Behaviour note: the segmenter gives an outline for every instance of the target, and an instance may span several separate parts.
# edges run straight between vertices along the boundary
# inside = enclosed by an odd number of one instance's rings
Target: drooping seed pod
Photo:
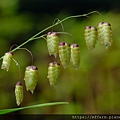
[[[71,53],[70,48],[70,44],[65,42],[61,42],[59,45],[59,54],[60,60],[64,68],[67,68],[69,64],[70,60],[70,51]]]
[[[87,47],[89,50],[93,50],[95,47],[97,40],[97,31],[96,27],[92,26],[87,26],[85,29],[85,33],[84,34]]]
[[[20,105],[23,100],[23,87],[21,83],[22,82],[17,82],[16,86],[15,87],[15,92],[16,102],[18,106]]]
[[[57,32],[48,32],[47,35],[47,40],[46,38],[47,44],[49,55],[54,55],[56,58],[58,50],[59,38]]]
[[[71,47],[71,59],[70,59],[73,66],[76,70],[79,68],[80,62],[80,54],[79,45],[77,44],[72,44]]]
[[[60,64],[57,62],[52,62],[50,63],[49,64],[48,70],[48,74],[47,78],[49,79],[50,85],[55,87],[57,84],[58,77],[60,72],[59,67],[60,69]]]
[[[30,90],[30,91],[33,95],[33,93],[37,84],[38,78],[38,68],[35,66],[30,66],[26,67],[25,73],[25,77],[24,78],[27,91]]]
[[[98,25],[98,36],[102,44],[105,44],[103,45],[107,48],[106,49],[111,46],[112,40],[112,31],[110,23],[106,22],[100,22]]]
[[[13,54],[10,50],[10,52],[6,52],[4,56],[3,57],[2,66],[1,64],[1,69],[3,69],[7,71],[8,71],[11,64],[12,58],[13,58]]]

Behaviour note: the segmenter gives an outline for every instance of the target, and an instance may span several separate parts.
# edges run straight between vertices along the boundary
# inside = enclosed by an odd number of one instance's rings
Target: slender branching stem
[[[86,14],[83,14],[83,15],[75,15],[75,16],[69,16],[63,19],[61,21],[59,20],[56,23],[42,30],[42,31],[39,32],[12,50],[13,53],[15,51],[20,48],[27,44],[27,43],[29,43],[30,41],[35,40],[37,38],[38,39],[39,38],[39,39],[44,37],[44,35],[41,35],[44,32],[50,29],[50,28],[53,28],[54,26],[56,26],[69,19],[71,19],[71,18],[83,17],[83,16],[87,16],[94,13],[97,13],[102,17],[102,20],[103,20],[103,18],[102,15],[98,11],[93,11]],[[0,58],[0,60],[3,58],[3,56]],[[41,35],[41,36],[40,35]]]

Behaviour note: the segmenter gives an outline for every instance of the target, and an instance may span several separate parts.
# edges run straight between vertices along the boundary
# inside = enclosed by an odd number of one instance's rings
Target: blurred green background
[[[14,52],[14,59],[19,63],[21,70],[21,80],[20,79],[19,72],[18,68],[14,62],[12,62],[9,72],[6,72],[0,69],[0,109],[10,108],[17,107],[15,99],[14,92],[15,85],[17,81],[21,81],[24,86],[24,99],[20,106],[24,106],[42,103],[58,101],[64,101],[69,102],[69,105],[62,105],[50,107],[31,109],[20,111],[17,113],[42,114],[54,113],[61,114],[94,113],[120,113],[120,59],[120,29],[120,10],[119,8],[120,4],[120,0],[100,0],[102,1],[92,0],[89,1],[85,0],[84,1],[76,0],[72,1],[68,0],[63,1],[59,0],[0,0],[0,56],[3,56],[5,52],[9,51],[10,47],[14,44],[19,45],[41,30],[53,24],[54,19],[57,18],[62,19],[70,15],[74,15],[87,13],[92,11],[97,10],[101,13],[105,21],[111,23],[113,32],[113,42],[111,47],[106,50],[104,46],[98,40],[96,47],[92,52],[87,49],[84,38],[84,28],[90,24],[90,20],[85,17],[67,20],[63,24],[65,31],[71,33],[74,38],[76,43],[79,44],[81,53],[81,61],[79,70],[74,70],[71,64],[66,70],[61,67],[61,72],[59,77],[58,84],[56,88],[52,88],[49,84],[47,77],[47,71],[49,62],[54,61],[54,57],[50,57],[47,50],[46,41],[43,39],[39,39],[31,42],[23,46],[27,48],[33,53],[34,59],[34,65],[38,66],[39,72],[39,80],[37,86],[33,95],[29,92],[27,92],[23,81],[24,73],[26,66],[31,65],[31,59],[30,54],[23,50],[18,50]],[[98,23],[102,21],[101,17],[97,13],[90,15],[92,25],[97,27]],[[72,44],[74,39],[68,35],[60,35],[60,43],[64,40]],[[62,31],[61,25],[57,25],[59,26],[53,27],[54,31]],[[47,31],[43,34],[45,34],[49,31]],[[59,58],[56,59],[59,61]],[[0,65],[2,61],[1,59]]]

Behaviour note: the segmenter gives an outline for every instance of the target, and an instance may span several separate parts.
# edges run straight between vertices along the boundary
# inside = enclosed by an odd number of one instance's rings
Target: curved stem
[[[59,34],[63,34],[70,35],[72,38],[74,43],[75,41],[75,40],[72,34],[67,32],[56,32]]]
[[[94,11],[90,12],[86,14],[81,15],[69,16],[65,18],[60,21],[59,21],[52,25],[44,29],[33,36],[27,40],[23,43],[18,46],[11,51],[13,52],[20,48],[26,44],[33,40],[35,40],[35,36],[36,37],[49,29],[53,27],[58,25],[59,24],[60,24],[65,21],[69,19],[74,18],[85,16],[87,16],[94,13],[98,13],[101,17],[101,14],[97,11]],[[43,38],[43,35],[42,35],[38,38]],[[3,57],[3,55],[0,59],[0,61]]]
[[[85,16],[90,19],[90,24],[90,26],[92,22],[91,21],[92,21],[90,17],[89,16]]]
[[[19,73],[19,78],[21,81],[21,73],[20,66],[17,61],[13,58],[13,60],[16,64],[17,67],[18,65]]]
[[[25,50],[30,54],[32,62],[31,62],[33,66],[33,60],[34,62],[32,52],[26,48],[19,48],[17,49]]]

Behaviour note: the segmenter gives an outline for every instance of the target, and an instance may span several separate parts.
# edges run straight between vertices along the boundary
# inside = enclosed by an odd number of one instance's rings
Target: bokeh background
[[[74,38],[76,43],[79,44],[81,53],[81,61],[79,70],[74,70],[71,64],[66,70],[61,67],[61,71],[57,87],[55,88],[51,87],[47,78],[47,71],[49,62],[54,61],[54,57],[49,57],[47,49],[46,42],[44,39],[40,39],[32,41],[24,46],[24,47],[29,49],[33,54],[34,58],[34,65],[38,66],[39,72],[39,80],[36,88],[34,94],[27,92],[23,81],[24,73],[26,66],[31,65],[31,59],[30,54],[23,50],[18,50],[14,52],[14,59],[19,63],[21,71],[21,79],[20,77],[18,68],[14,62],[12,62],[9,72],[6,72],[0,69],[0,109],[11,108],[17,107],[15,99],[14,92],[15,85],[17,81],[21,81],[24,87],[24,99],[20,106],[20,107],[24,106],[37,104],[42,103],[60,101],[64,101],[69,102],[69,105],[61,105],[49,107],[41,108],[29,109],[17,112],[23,114],[63,114],[102,113],[119,113],[120,111],[120,49],[120,10],[119,8],[120,4],[120,0],[86,0],[82,1],[78,0],[55,0],[0,0],[0,56],[3,56],[5,52],[9,51],[11,46],[15,44],[19,45],[25,41],[38,32],[51,25],[52,25],[55,18],[59,18],[61,20],[67,16],[87,13],[92,11],[97,10],[103,15],[104,21],[108,22],[112,25],[113,37],[113,42],[111,47],[106,50],[104,46],[98,40],[96,47],[92,52],[87,49],[84,38],[84,28],[88,25],[90,25],[90,19],[85,17],[79,18],[73,18],[63,22],[63,24],[65,31],[71,33]],[[99,22],[103,21],[102,20],[98,13],[90,15],[91,19],[91,24],[97,27]],[[68,35],[60,35],[60,39],[61,43],[64,40],[72,44],[74,39]],[[62,28],[59,24],[58,26],[54,27],[54,31],[62,32]],[[51,29],[43,33],[45,34],[49,31],[51,31]],[[59,61],[59,58],[56,59]],[[0,65],[2,61],[1,59]]]

